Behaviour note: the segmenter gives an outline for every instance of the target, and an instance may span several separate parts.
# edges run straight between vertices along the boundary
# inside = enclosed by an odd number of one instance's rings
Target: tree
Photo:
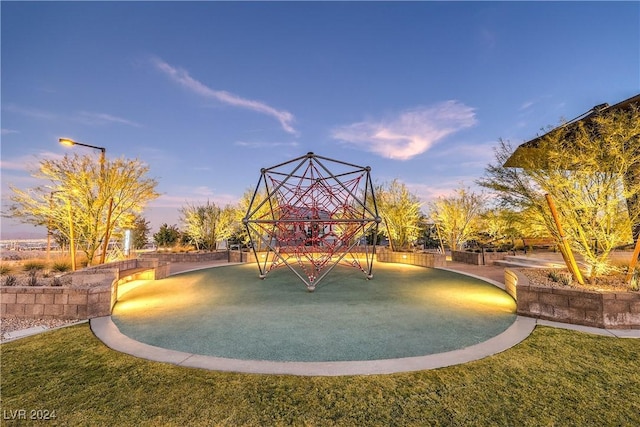
[[[274,220],[274,212],[277,212],[277,200],[274,198],[268,199],[265,191],[256,191],[250,188],[244,191],[244,193],[239,202],[235,208],[235,214],[232,223],[232,236],[238,241],[246,245],[250,243],[250,239],[243,221],[248,212],[250,205],[258,209],[252,216],[254,218]],[[257,246],[256,250],[262,250],[264,242],[260,239],[255,242]],[[250,204],[253,199],[253,205]]]
[[[215,250],[218,240],[228,239],[232,234],[234,230],[233,224],[236,216],[234,207],[226,206],[222,209],[215,205],[215,203],[207,201],[206,205],[187,205],[180,210],[185,231],[197,249]]]
[[[383,223],[380,231],[390,239],[392,250],[406,250],[420,236],[421,228],[421,203],[418,197],[409,192],[405,184],[393,179],[392,183],[377,185],[374,190],[378,211]]]
[[[482,240],[484,244],[491,244],[495,246],[510,247],[514,247],[516,239],[524,237],[549,237],[547,230],[534,227],[527,221],[528,216],[526,212],[515,212],[506,208],[495,207],[484,210],[481,214],[479,221],[479,240]]]
[[[164,222],[160,227],[158,232],[153,235],[154,241],[158,247],[171,247],[175,245],[179,241],[181,234],[176,225],[169,226]]]
[[[474,192],[467,188],[460,188],[455,190],[452,196],[444,197],[440,197],[435,201],[430,203],[430,217],[434,221],[440,232],[442,237],[446,242],[451,250],[460,250],[463,244],[477,235],[480,217],[483,212],[486,200],[486,196]]]
[[[158,183],[153,179],[147,178],[148,167],[136,159],[132,160],[123,158],[105,161],[103,169],[91,156],[66,155],[61,159],[45,159],[40,161],[38,170],[32,172],[32,176],[48,183],[40,186],[24,190],[12,186],[11,206],[5,216],[16,218],[25,223],[48,227],[69,239],[72,225],[76,244],[86,255],[89,264],[93,263],[95,255],[102,249],[104,240],[114,237],[121,237],[124,229],[131,224],[136,214],[141,212],[146,204],[160,195],[154,190]]]
[[[143,216],[139,215],[134,219],[132,229],[132,247],[135,249],[142,249],[147,245],[148,241],[148,236],[150,232],[150,223]]]
[[[536,148],[537,156],[531,155],[519,158],[519,167],[509,168],[502,166],[515,152],[509,142],[501,141],[495,152],[495,164],[489,165],[479,184],[496,192],[503,205],[518,211],[527,211],[533,213],[532,220],[544,226],[560,242],[560,237],[544,195],[549,194],[556,204],[563,228],[574,250],[581,254],[590,269],[592,277],[608,273],[614,268],[609,261],[609,253],[616,247],[632,241],[632,225],[640,223],[640,208],[635,203],[640,195],[640,179],[634,178],[634,171],[640,170],[640,115],[636,107],[625,111],[619,111],[595,116],[588,124],[578,122],[570,126],[561,126],[541,137]]]

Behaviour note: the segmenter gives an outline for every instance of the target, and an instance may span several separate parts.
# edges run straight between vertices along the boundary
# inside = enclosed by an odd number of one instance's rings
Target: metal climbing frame
[[[251,246],[262,278],[277,267],[286,266],[300,278],[309,291],[314,291],[319,282],[338,264],[346,264],[360,269],[368,279],[373,278],[373,260],[375,253],[375,243],[380,222],[369,167],[363,167],[317,155],[310,152],[305,155],[262,170],[243,222],[251,241]]]

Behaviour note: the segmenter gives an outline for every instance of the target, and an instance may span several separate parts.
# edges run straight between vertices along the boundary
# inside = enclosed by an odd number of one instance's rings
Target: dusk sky
[[[1,2],[2,130],[1,161],[2,209],[6,209],[10,184],[26,189],[39,185],[30,175],[40,159],[61,157],[66,153],[98,155],[93,149],[58,145],[60,136],[106,148],[108,157],[138,158],[150,166],[149,177],[158,179],[160,196],[144,211],[155,232],[161,223],[180,225],[178,209],[184,205],[212,201],[222,206],[237,202],[246,189],[255,187],[262,169],[310,152],[371,168],[374,181],[382,183],[398,178],[425,203],[462,185],[471,186],[484,172],[500,137],[517,145],[540,134],[542,128],[575,117],[601,103],[613,104],[640,93],[640,2],[106,2]],[[1,238],[46,237],[46,231],[2,218]]]

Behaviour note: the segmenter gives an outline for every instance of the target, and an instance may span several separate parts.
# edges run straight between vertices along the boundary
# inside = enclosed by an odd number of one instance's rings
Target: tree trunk
[[[631,197],[626,199],[629,216],[632,220],[632,233],[634,242],[636,242],[640,236],[640,193],[636,192]],[[624,177],[624,183],[628,190],[640,185],[640,165],[634,165],[628,169]]]

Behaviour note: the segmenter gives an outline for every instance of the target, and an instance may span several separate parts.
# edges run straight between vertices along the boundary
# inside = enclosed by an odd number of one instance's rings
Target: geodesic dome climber
[[[319,282],[339,263],[361,269],[368,279],[372,278],[373,259],[375,254],[375,243],[380,222],[369,167],[363,167],[317,155],[311,152],[305,155],[271,167],[261,169],[261,174],[243,221],[251,241],[251,245],[262,279],[275,268],[286,266],[303,281],[309,291],[314,291]]]

